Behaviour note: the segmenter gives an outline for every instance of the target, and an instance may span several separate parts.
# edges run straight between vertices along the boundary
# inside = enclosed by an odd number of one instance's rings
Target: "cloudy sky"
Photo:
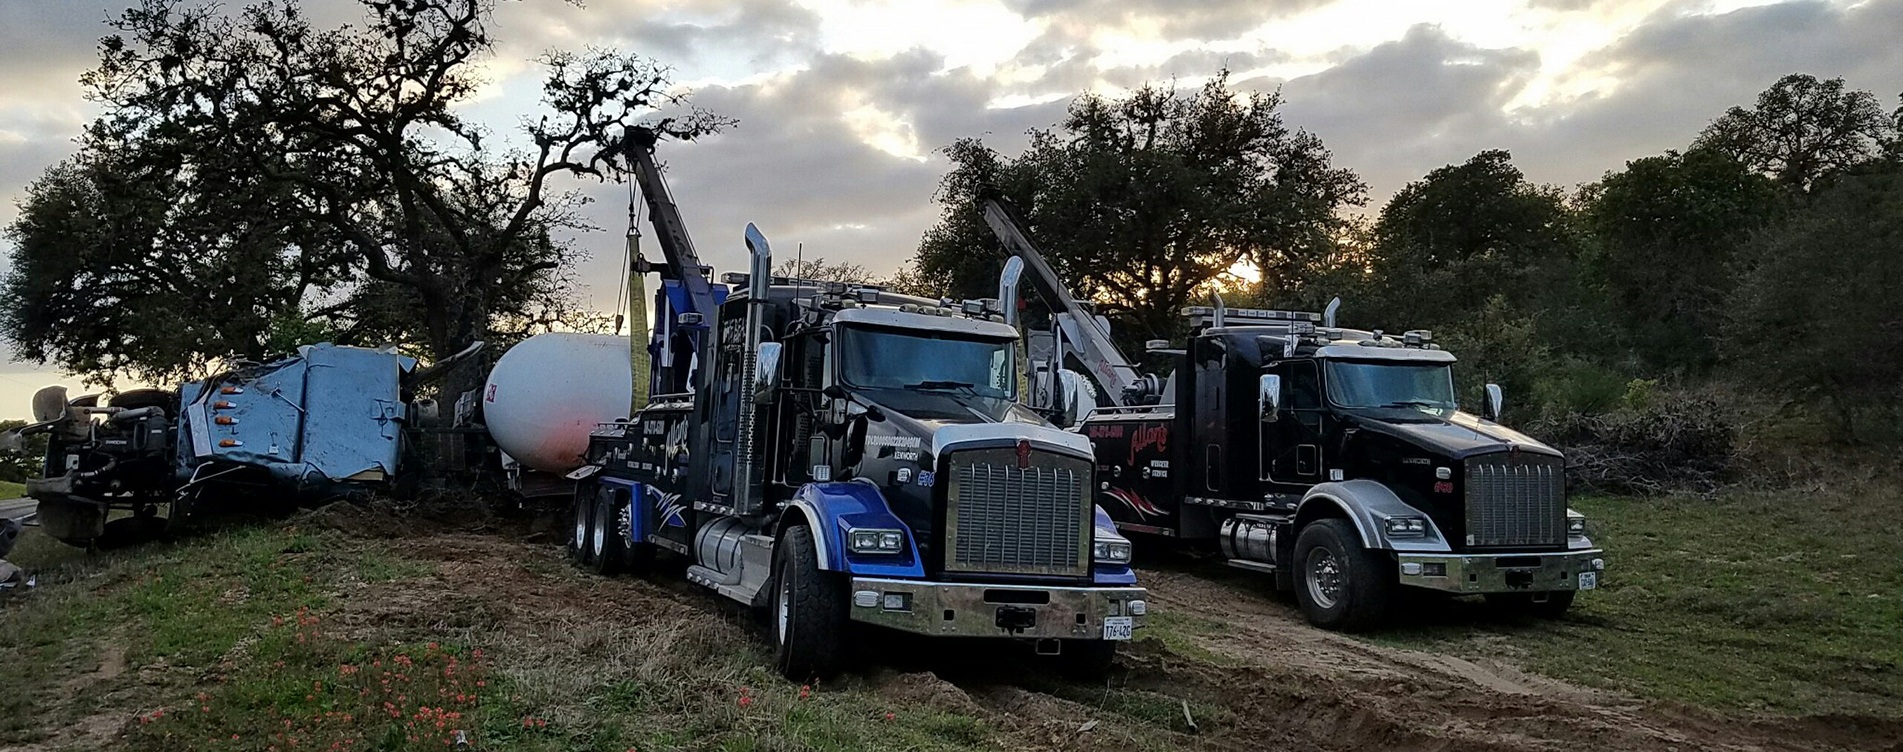
[[[739,128],[698,143],[663,146],[671,182],[703,255],[720,269],[740,266],[743,224],[756,221],[780,249],[803,243],[806,255],[861,262],[878,273],[899,268],[937,214],[931,196],[946,163],[937,150],[961,136],[978,135],[1007,152],[1022,147],[1024,130],[1053,125],[1072,96],[1087,89],[1114,94],[1151,80],[1194,86],[1226,65],[1239,89],[1282,90],[1287,121],[1315,133],[1370,184],[1374,206],[1424,172],[1491,148],[1508,148],[1533,181],[1569,186],[1592,180],[1629,160],[1681,147],[1728,105],[1746,103],[1784,73],[1805,72],[1875,92],[1891,108],[1903,84],[1903,0],[884,0],[501,0],[496,25],[503,45],[486,65],[488,87],[468,111],[503,135],[536,106],[537,52],[594,45],[639,51],[673,66],[698,105],[739,120]],[[71,138],[94,113],[75,80],[94,61],[94,42],[125,0],[0,0],[0,223],[11,222],[25,184],[71,151]],[[602,231],[580,240],[595,256],[579,269],[591,304],[612,307],[627,195],[621,187],[576,184],[599,199],[591,210]],[[0,367],[0,418],[24,413],[25,393],[61,375],[12,363]],[[342,24],[356,18],[351,0],[304,0],[316,18]]]

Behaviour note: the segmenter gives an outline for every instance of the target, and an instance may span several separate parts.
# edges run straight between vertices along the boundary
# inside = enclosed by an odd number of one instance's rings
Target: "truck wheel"
[[[587,546],[590,539],[590,521],[593,509],[591,503],[596,485],[591,482],[577,487],[575,495],[571,502],[571,510],[572,524],[567,549],[568,558],[578,565],[586,563]]]
[[[836,574],[819,570],[816,544],[809,528],[801,526],[788,529],[776,550],[772,600],[768,615],[774,644],[776,667],[783,676],[792,681],[829,677],[838,671],[843,661],[845,631],[848,624],[846,587]]]
[[[1544,619],[1560,619],[1575,601],[1576,591],[1554,591],[1546,593],[1545,601],[1535,600],[1536,595],[1525,593],[1494,593],[1485,595],[1488,604],[1500,609]]]
[[[591,557],[587,563],[588,570],[601,575],[611,575],[619,571],[625,549],[620,528],[620,513],[617,494],[605,489],[598,489],[594,495],[589,550]]]
[[[1065,676],[1078,681],[1101,682],[1107,678],[1112,668],[1118,645],[1116,641],[1104,640],[1065,640],[1057,659],[1058,670]]]
[[[1378,624],[1385,616],[1397,585],[1394,576],[1380,554],[1364,549],[1351,522],[1337,517],[1312,521],[1299,535],[1295,546],[1296,590],[1297,598],[1306,617],[1314,625],[1329,629],[1352,631],[1368,629]]]

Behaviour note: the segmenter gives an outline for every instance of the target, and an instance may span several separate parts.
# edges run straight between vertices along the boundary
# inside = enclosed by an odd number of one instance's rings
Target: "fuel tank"
[[[565,473],[581,465],[590,432],[596,425],[629,415],[631,388],[630,338],[621,336],[550,332],[528,338],[505,352],[490,372],[483,394],[484,421],[491,437],[501,449],[525,467],[547,472]]]

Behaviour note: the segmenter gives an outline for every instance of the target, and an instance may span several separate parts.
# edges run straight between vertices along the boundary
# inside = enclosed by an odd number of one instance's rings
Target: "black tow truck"
[[[1438,347],[1427,330],[1394,334],[1334,327],[1335,302],[1326,313],[1227,308],[1221,304],[1187,309],[1192,329],[1183,348],[1152,340],[1147,350],[1170,361],[1167,379],[1138,375],[1121,354],[1111,363],[1092,354],[1116,350],[1103,327],[1066,325],[1079,308],[1031,244],[1008,205],[992,199],[985,214],[1008,251],[1025,261],[1035,288],[1059,315],[1054,336],[1083,340],[1051,349],[1070,361],[1045,363],[1045,372],[1076,362],[1113,404],[1092,409],[1072,427],[1093,442],[1101,502],[1121,531],[1217,545],[1230,566],[1271,574],[1281,589],[1293,589],[1308,620],[1329,628],[1362,629],[1382,621],[1401,586],[1477,596],[1538,615],[1559,616],[1580,591],[1597,588],[1604,570],[1603,552],[1588,538],[1584,517],[1568,508],[1562,453],[1498,422],[1503,393],[1490,383],[1480,416],[1461,410],[1451,376],[1455,355]],[[1058,414],[1077,414],[1058,392]]]

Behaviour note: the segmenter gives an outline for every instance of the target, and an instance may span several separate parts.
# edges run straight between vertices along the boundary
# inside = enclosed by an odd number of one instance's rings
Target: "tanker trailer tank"
[[[560,475],[582,466],[590,432],[598,425],[629,415],[631,390],[630,337],[571,333],[549,333],[533,336],[510,348],[493,367],[484,389],[482,408],[488,433],[498,447],[523,468]]]

